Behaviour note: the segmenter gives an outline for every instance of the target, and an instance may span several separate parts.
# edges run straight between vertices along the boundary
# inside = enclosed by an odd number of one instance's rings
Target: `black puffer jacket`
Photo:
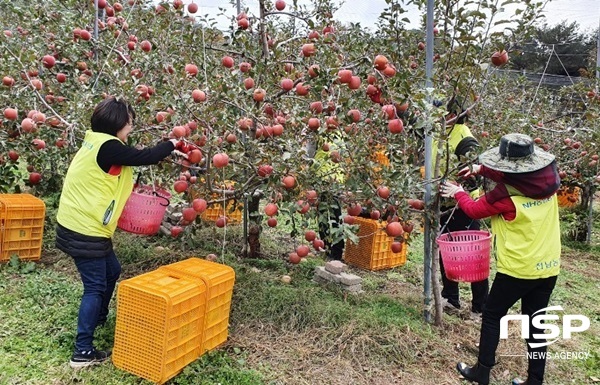
[[[56,232],[56,239],[55,243],[57,248],[69,255],[73,257],[90,258],[96,258],[105,257],[112,249],[112,242],[111,238],[97,237],[84,235],[70,230],[57,223]]]

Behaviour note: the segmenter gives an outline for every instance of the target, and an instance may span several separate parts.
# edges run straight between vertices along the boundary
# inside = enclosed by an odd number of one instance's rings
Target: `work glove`
[[[481,168],[481,166],[477,164],[472,164],[474,165],[468,166],[460,170],[457,175],[463,178],[463,179],[467,179],[471,177],[473,177],[478,174]]]
[[[464,192],[463,186],[447,182],[445,182],[440,184],[440,193],[442,197],[450,198],[454,198],[457,192]]]

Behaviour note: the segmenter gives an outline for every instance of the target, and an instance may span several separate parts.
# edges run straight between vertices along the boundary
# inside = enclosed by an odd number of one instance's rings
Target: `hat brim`
[[[499,146],[486,151],[479,155],[479,163],[493,170],[509,173],[523,173],[537,171],[549,165],[555,160],[555,156],[536,147],[533,154],[525,158],[516,159],[502,158],[499,152]]]

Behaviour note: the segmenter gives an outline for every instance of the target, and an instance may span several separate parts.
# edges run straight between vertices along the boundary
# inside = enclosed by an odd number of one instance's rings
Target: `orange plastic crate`
[[[349,264],[364,269],[373,271],[378,270],[387,269],[403,265],[406,261],[406,257],[408,248],[404,241],[402,250],[398,253],[393,253],[391,249],[394,238],[387,235],[385,231],[386,222],[381,222],[374,220],[356,217],[354,222],[359,225],[358,237],[360,241],[356,244],[349,240],[346,241],[344,256],[344,260]]]
[[[187,365],[198,358],[201,354],[200,348],[203,337],[203,327],[206,308],[206,287],[202,281],[172,275],[165,271],[156,270],[121,282],[118,287],[115,339],[112,359],[115,366],[159,384],[163,383],[177,374]]]
[[[16,255],[22,260],[39,260],[41,256],[41,250],[45,216],[45,205],[42,200],[30,194],[0,194],[0,262],[10,261],[11,256]]]
[[[212,222],[216,221],[219,217],[223,216],[227,217],[227,223],[232,224],[241,223],[242,219],[242,211],[239,205],[234,208],[235,201],[231,200],[227,202],[227,205],[225,211],[222,204],[215,204],[209,207],[201,214],[201,218],[206,221],[210,221]]]
[[[194,280],[198,282],[203,282],[207,288],[206,309],[206,314],[204,319],[203,338],[201,349],[201,354],[217,347],[226,341],[228,336],[228,329],[232,295],[235,278],[235,271],[229,266],[213,262],[198,258],[190,258],[185,260],[161,267],[157,269],[173,276],[179,276]]]
[[[580,188],[575,186],[561,186],[557,192],[557,198],[559,207],[571,208],[576,206],[578,204],[580,195]]]

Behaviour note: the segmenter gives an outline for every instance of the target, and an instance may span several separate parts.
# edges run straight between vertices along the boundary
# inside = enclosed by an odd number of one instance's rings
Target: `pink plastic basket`
[[[468,282],[475,282],[483,280],[489,277],[490,263],[490,255],[492,235],[488,231],[470,230],[465,231],[459,231],[441,234],[436,240],[438,244],[447,278],[453,281]]]
[[[117,224],[119,228],[125,231],[137,234],[152,235],[156,234],[159,230],[166,210],[170,202],[171,194],[163,189],[153,189],[149,186],[143,186],[135,189],[127,200],[126,204]]]

